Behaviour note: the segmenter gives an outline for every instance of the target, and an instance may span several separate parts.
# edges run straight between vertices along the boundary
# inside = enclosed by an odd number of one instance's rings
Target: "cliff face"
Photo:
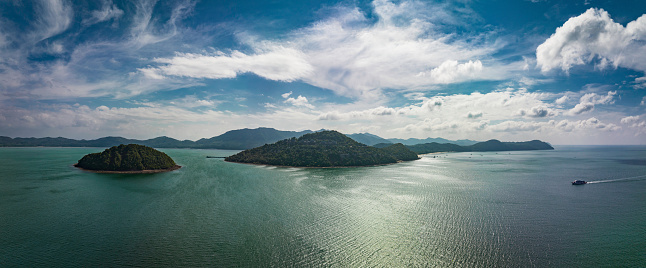
[[[131,171],[154,170],[170,169],[177,166],[173,160],[166,154],[150,147],[135,144],[114,146],[100,153],[95,153],[89,154],[80,159],[75,166],[85,169],[99,171]]]

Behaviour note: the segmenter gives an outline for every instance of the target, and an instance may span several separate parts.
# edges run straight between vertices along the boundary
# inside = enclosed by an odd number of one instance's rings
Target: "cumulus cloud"
[[[593,108],[595,107],[593,103],[585,102],[587,103],[580,103],[578,104],[573,108],[569,110],[568,114],[573,115],[577,115],[588,112],[589,112],[595,109]]]
[[[544,102],[550,97],[543,94],[527,92],[520,90],[502,90],[484,94],[476,92],[469,94],[456,94],[445,96],[436,96],[431,98],[419,97],[418,102],[407,106],[399,107],[388,107],[382,106],[360,110],[344,110],[336,108],[332,111],[319,114],[318,120],[365,120],[390,122],[392,128],[393,122],[406,123],[405,127],[400,127],[393,131],[418,135],[429,131],[452,130],[457,131],[464,128],[464,133],[484,128],[489,124],[490,120],[500,121],[518,117],[517,111],[525,109],[534,115],[542,115],[542,110],[547,110],[545,117],[554,115],[559,112]],[[486,112],[487,120],[481,120]],[[470,111],[465,115],[464,110]],[[535,107],[529,109],[524,107]]]
[[[483,116],[483,112],[468,112],[467,117],[467,118],[471,119],[475,119],[479,118]]]
[[[557,105],[561,105],[565,103],[569,98],[567,95],[565,95],[555,100],[555,102]]]
[[[586,131],[592,129],[604,131],[616,131],[622,129],[618,126],[611,123],[605,124],[596,118],[592,117],[587,119],[575,121],[564,120],[558,121],[554,120],[538,122],[534,121],[505,121],[495,125],[490,126],[489,129],[495,132],[551,132],[555,131],[560,132],[567,132]]]
[[[291,104],[295,106],[307,107],[308,108],[312,109],[315,107],[311,104],[310,104],[307,98],[303,96],[299,95],[297,98],[289,97],[283,102]]]
[[[558,112],[552,109],[542,106],[537,106],[528,110],[522,109],[518,112],[521,116],[525,116],[535,118],[552,117],[558,115]]]
[[[584,95],[580,98],[580,102],[582,103],[603,104],[613,104],[614,102],[614,98],[617,94],[617,91],[609,91],[605,96],[594,93],[588,93]]]
[[[286,99],[287,98],[292,94],[292,91],[282,94],[281,95],[282,97]]]
[[[646,24],[646,14],[633,21],[628,23],[625,27],[613,21],[608,12],[602,9],[590,8],[584,13],[576,17],[571,18],[560,27],[543,43],[536,50],[537,65],[544,72],[557,68],[567,72],[574,66],[595,63],[597,69],[604,69],[610,66],[614,68],[622,67],[640,71],[646,71]]]
[[[461,64],[454,60],[447,60],[437,67],[433,69],[429,72],[424,72],[417,75],[420,76],[430,76],[433,83],[442,84],[455,83],[453,82],[468,80],[468,79],[477,77],[483,68],[481,61],[478,60],[474,61],[469,61]]]
[[[594,110],[596,104],[614,104],[614,98],[618,92],[614,91],[610,91],[605,95],[600,95],[596,93],[588,93],[584,95],[580,98],[580,103],[568,111],[568,115],[578,115],[589,112]]]
[[[632,124],[638,122],[640,118],[640,116],[629,116],[622,118],[621,121],[622,124]]]

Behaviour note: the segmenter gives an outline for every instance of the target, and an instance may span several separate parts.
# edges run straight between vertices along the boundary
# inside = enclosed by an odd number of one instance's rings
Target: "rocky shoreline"
[[[95,173],[112,174],[150,174],[167,172],[177,170],[181,168],[181,166],[177,165],[173,167],[165,169],[144,170],[126,171],[115,171],[95,170],[85,169],[77,166],[77,164],[72,165],[81,170]]]

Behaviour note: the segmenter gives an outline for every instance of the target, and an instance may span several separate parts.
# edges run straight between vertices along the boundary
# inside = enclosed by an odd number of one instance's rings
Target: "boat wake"
[[[591,181],[586,182],[589,184],[602,183],[606,183],[622,181],[641,180],[646,179],[646,175],[643,175],[639,176],[631,177],[616,179],[609,180]]]

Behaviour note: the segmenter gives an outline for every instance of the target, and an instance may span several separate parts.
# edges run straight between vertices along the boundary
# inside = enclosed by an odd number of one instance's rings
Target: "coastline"
[[[129,171],[113,171],[95,170],[91,170],[82,168],[77,166],[77,164],[74,164],[73,166],[83,171],[106,174],[152,174],[159,173],[168,172],[180,169],[183,166],[176,165],[173,167],[166,169],[147,170]]]
[[[262,166],[274,167],[285,168],[298,168],[319,169],[340,168],[348,168],[369,167],[373,167],[391,165],[405,162],[409,162],[410,161],[406,161],[398,160],[397,162],[393,163],[377,164],[373,165],[353,166],[331,166],[323,167],[301,166],[296,166],[274,165],[268,164],[250,163],[240,162],[228,161],[224,160],[224,162],[232,163],[249,165]],[[416,161],[414,160],[409,160],[412,161]]]

